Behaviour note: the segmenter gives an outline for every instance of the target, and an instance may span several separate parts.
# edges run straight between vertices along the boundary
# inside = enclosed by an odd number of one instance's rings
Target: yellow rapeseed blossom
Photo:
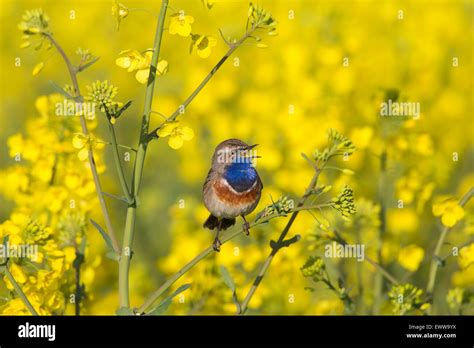
[[[32,72],[32,75],[35,76],[39,74],[43,69],[44,68],[44,64],[45,63],[41,62],[37,64],[34,68]]]
[[[143,84],[147,83],[150,71],[151,61],[153,52],[149,50],[142,54],[136,50],[132,50],[128,49],[123,51],[119,53],[120,57],[116,59],[116,65],[127,70],[129,72],[137,71],[135,76],[137,81]],[[168,70],[168,62],[165,60],[159,60],[156,71],[157,76],[160,76],[166,74]]]
[[[12,257],[7,265],[15,279],[20,285],[33,306],[41,315],[64,314],[67,308],[75,307],[68,300],[75,290],[75,273],[73,262],[76,256],[75,246],[91,227],[85,224],[88,214],[97,210],[96,194],[90,172],[82,165],[71,145],[71,137],[82,128],[76,118],[58,117],[54,112],[55,103],[62,99],[56,95],[38,97],[35,104],[38,114],[27,121],[25,133],[10,136],[8,153],[14,157],[20,154],[22,160],[11,167],[0,171],[5,180],[0,181],[0,194],[14,204],[9,218],[0,224],[0,240],[8,236],[9,245],[38,245],[38,252],[30,258],[31,266],[26,266]],[[13,290],[1,294],[9,300],[0,305],[0,314],[5,315],[31,314]],[[91,283],[92,275],[100,264],[87,254],[83,269],[86,276],[81,279],[87,290]],[[100,155],[100,143],[95,148],[97,154],[96,159],[98,166],[104,167]],[[66,177],[74,178],[75,184],[63,185]],[[88,146],[88,140],[76,140],[76,145]],[[7,279],[3,278],[8,290],[12,290],[12,286]],[[88,236],[95,236],[97,231],[93,230]]]
[[[157,132],[158,137],[165,137],[169,136],[168,145],[174,149],[178,149],[182,147],[184,141],[190,141],[194,136],[194,132],[191,128],[186,126],[180,127],[178,121],[166,122]]]
[[[460,206],[455,198],[449,197],[439,197],[433,205],[432,210],[434,216],[441,216],[441,221],[444,226],[448,227],[452,227],[458,223],[463,218],[465,214],[464,209]]]
[[[24,284],[27,280],[27,277],[20,266],[14,263],[13,263],[9,266],[9,270],[16,282],[20,284]],[[8,289],[13,290],[13,286],[10,282],[6,276],[4,276],[4,280],[6,285]]]
[[[124,5],[116,1],[115,2],[112,7],[112,15],[116,21],[117,23],[117,29],[118,31],[122,20],[126,18],[127,17],[129,13],[129,9]]]
[[[90,134],[87,136],[83,134],[79,133],[74,135],[72,142],[73,147],[79,150],[78,154],[78,158],[82,161],[88,160],[88,151],[91,149],[97,148],[101,149],[104,145],[104,143],[99,141],[94,135]]]
[[[191,52],[196,52],[200,58],[206,58],[210,56],[212,48],[216,46],[217,45],[217,41],[215,37],[204,35],[196,35],[192,34],[192,41],[190,49]]]
[[[458,262],[459,263],[459,267],[464,270],[472,266],[474,266],[474,243],[469,244],[471,245],[465,247],[460,250]]]
[[[170,16],[169,31],[170,34],[177,34],[181,36],[186,37],[190,35],[192,30],[191,24],[194,23],[194,19],[192,16],[186,15],[182,12],[174,14]]]
[[[415,272],[419,267],[424,257],[424,249],[416,245],[412,244],[400,250],[398,257],[398,263],[403,267],[411,272]]]

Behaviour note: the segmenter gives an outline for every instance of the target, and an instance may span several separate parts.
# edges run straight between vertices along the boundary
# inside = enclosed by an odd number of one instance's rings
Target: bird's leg
[[[215,238],[213,244],[213,249],[217,252],[221,251],[220,250],[221,242],[219,239],[219,235],[221,228],[222,223],[222,219],[220,219],[217,224],[217,230]]]
[[[248,236],[250,233],[250,225],[246,219],[244,215],[241,215],[242,219],[243,217],[244,222],[243,226],[245,234]]]

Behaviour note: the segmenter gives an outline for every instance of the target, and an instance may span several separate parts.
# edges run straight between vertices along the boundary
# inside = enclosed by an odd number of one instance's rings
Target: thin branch
[[[138,308],[136,312],[141,314],[145,313],[147,309],[151,307],[156,300],[179,279],[187,272],[191,269],[197,264],[211,254],[215,252],[212,245],[204,250],[195,257],[170,278],[146,299],[146,301]],[[282,214],[272,214],[274,215],[269,215],[261,219],[256,222],[251,223],[249,228],[253,228],[257,226],[268,222],[268,221],[278,217],[282,217],[287,216]],[[221,239],[222,245],[244,232],[243,228],[228,233],[223,235]]]
[[[4,265],[0,266],[0,269],[3,269],[4,272],[8,280],[9,280],[18,296],[19,296],[25,305],[32,315],[37,316],[39,315],[19,285],[11,273],[8,268],[8,260]]]
[[[134,201],[128,205],[122,247],[123,253],[119,262],[119,291],[120,307],[130,308],[129,287],[129,276],[130,262],[132,255],[132,246],[134,234],[134,229],[136,213],[136,201],[138,197],[147,148],[148,138],[148,134],[155,82],[156,82],[156,68],[158,63],[165,20],[166,13],[168,5],[168,0],[162,0],[155,36],[153,47],[153,53],[151,61],[151,66],[147,84],[144,107],[144,113],[142,119],[142,124],[140,130],[140,137],[135,160],[132,178],[131,193]]]
[[[381,265],[371,258],[365,255],[364,260],[366,261],[377,269],[380,273],[383,276],[393,284],[398,286],[399,282],[394,276],[393,276],[383,267]],[[347,245],[348,243],[347,242],[341,235],[338,231],[334,231],[336,239],[335,237],[334,241],[338,243],[339,243],[343,246]]]
[[[369,257],[367,255],[364,259],[373,266],[388,280],[392,283],[392,284],[397,285],[399,284],[398,280],[387,271],[378,263]]]
[[[120,248],[115,234],[113,228],[104,197],[102,194],[102,188],[97,170],[93,152],[90,147],[88,150],[88,157],[93,179],[102,213],[105,221],[106,227],[111,239],[114,250],[116,253],[120,254]],[[59,44],[53,37],[51,34],[46,33],[45,35],[61,55],[68,69],[75,93],[75,97],[78,101],[82,101],[83,99],[80,93],[77,77],[77,73],[65,52]],[[83,133],[86,137],[89,133],[84,115],[80,115],[80,122]]]
[[[80,245],[75,247],[76,258],[73,262],[73,266],[75,270],[75,280],[76,284],[75,295],[75,315],[78,316],[80,315],[80,305],[81,301],[84,296],[84,284],[81,284],[81,266],[84,262],[86,241],[85,237],[83,237]]]
[[[251,35],[254,30],[254,27],[249,31],[247,31],[245,35],[240,39],[234,43],[230,43],[229,49],[213,68],[210,72],[201,82],[196,88],[176,110],[167,119],[167,120],[158,127],[151,131],[148,135],[148,141],[159,137],[156,133],[166,122],[170,122],[175,120],[182,112],[182,110],[186,108],[200,92],[215,74],[224,63],[232,54],[236,49],[240,47],[245,40]]]
[[[474,238],[472,238],[459,245],[458,245],[454,247],[458,250],[460,250],[465,247],[473,243],[474,243]],[[445,261],[451,256],[453,256],[453,254],[454,253],[450,252],[441,260]]]
[[[121,163],[116,136],[114,125],[109,122],[108,121],[110,136],[111,134],[111,142],[113,155],[117,173],[122,189],[124,195],[126,199],[129,204],[133,203],[134,200],[130,192],[125,178],[125,174]]]
[[[272,261],[274,257],[278,252],[284,244],[285,238],[297,217],[299,213],[297,209],[304,206],[304,204],[311,194],[316,186],[321,170],[317,168],[311,180],[311,181],[306,190],[305,193],[300,200],[295,210],[292,214],[287,224],[281,233],[278,240],[274,245],[271,252],[261,267],[259,273],[241,305],[241,312],[238,314],[244,314],[248,307],[250,301],[256,291]]]
[[[436,245],[431,262],[430,269],[428,277],[428,281],[426,289],[426,293],[432,296],[433,294],[436,278],[437,273],[439,266],[439,261],[441,249],[448,232],[451,230],[451,227],[447,227],[445,226],[442,231]],[[473,187],[460,199],[459,204],[462,207],[469,201],[474,194],[474,187]]]
[[[382,260],[382,248],[383,238],[385,237],[386,231],[387,212],[385,195],[387,184],[386,186],[387,178],[387,165],[388,155],[385,146],[379,158],[380,177],[378,183],[378,193],[377,191],[380,207],[379,215],[380,225],[377,238],[377,257],[380,263]],[[374,299],[372,305],[372,314],[379,314],[382,301],[382,296],[384,281],[382,273],[376,273],[374,279]]]

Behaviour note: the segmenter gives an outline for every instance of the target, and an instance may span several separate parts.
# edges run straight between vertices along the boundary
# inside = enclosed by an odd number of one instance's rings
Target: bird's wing
[[[209,171],[204,183],[203,188],[203,192],[206,191],[211,180],[212,174],[212,167]]]
[[[261,180],[259,174],[258,176],[258,172],[257,171],[257,175],[258,185],[259,185],[261,190],[263,189],[263,184]]]

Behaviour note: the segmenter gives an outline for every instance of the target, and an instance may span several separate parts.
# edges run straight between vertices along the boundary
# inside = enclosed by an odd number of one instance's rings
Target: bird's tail
[[[211,230],[216,229],[219,223],[219,219],[213,215],[211,213],[205,222],[204,221],[203,227],[208,228]],[[223,218],[221,221],[221,231],[225,230],[230,227],[234,225],[236,221],[235,219],[229,219]]]

